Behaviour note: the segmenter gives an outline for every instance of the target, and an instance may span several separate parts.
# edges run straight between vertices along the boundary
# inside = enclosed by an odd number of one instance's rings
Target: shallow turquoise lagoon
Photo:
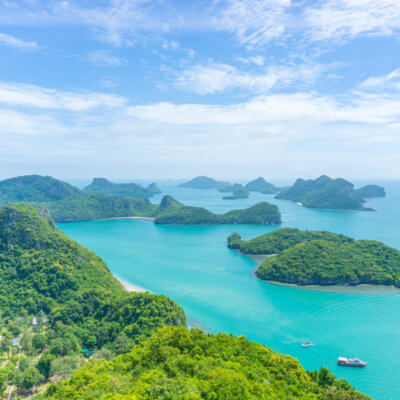
[[[258,280],[252,275],[256,266],[252,260],[226,248],[226,237],[235,230],[247,239],[277,228],[261,226],[158,226],[148,222],[129,220],[111,220],[64,224],[58,224],[65,233],[103,257],[115,275],[126,281],[155,293],[165,294],[175,300],[185,309],[191,326],[198,326],[211,332],[223,331],[246,336],[251,339],[267,345],[275,350],[298,358],[306,369],[315,369],[325,364],[338,376],[346,378],[357,388],[378,400],[394,400],[400,398],[400,293],[382,294],[358,294],[332,293],[279,286]],[[376,212],[347,212],[310,210],[288,202],[275,200],[270,196],[253,193],[249,199],[225,202],[217,191],[186,189],[169,186],[162,187],[164,193],[170,193],[186,204],[202,205],[216,212],[245,207],[264,199],[278,204],[282,213],[285,226],[313,229],[326,229],[360,238],[381,240],[400,249],[400,183],[384,182],[389,196],[370,203]],[[365,369],[353,369],[336,366],[337,356],[360,357],[369,363]],[[310,340],[316,345],[311,348],[302,348],[301,343]]]

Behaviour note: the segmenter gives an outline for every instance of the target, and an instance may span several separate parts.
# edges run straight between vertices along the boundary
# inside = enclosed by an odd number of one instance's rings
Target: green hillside
[[[104,360],[92,361],[74,373],[70,380],[51,386],[42,399],[65,400],[75,400],[79,399],[92,400],[120,399],[135,400],[260,400],[366,400],[370,398],[353,389],[345,380],[338,380],[325,368],[308,374],[294,358],[276,353],[267,347],[251,342],[243,337],[234,337],[226,334],[210,335],[198,330],[189,331],[184,328],[164,328],[142,344],[134,347],[130,353],[120,356],[108,363]]]
[[[242,224],[281,224],[281,218],[279,210],[277,206],[264,202],[259,203],[246,209],[240,210],[235,210],[222,214],[215,214],[201,207],[186,206],[178,202],[170,196],[165,196],[153,215],[156,217],[154,222],[157,224]]]
[[[229,186],[229,183],[227,182],[218,181],[208,177],[204,176],[198,176],[189,181],[183,183],[179,185],[179,186],[183,187],[201,189],[218,189],[227,186]]]
[[[164,296],[147,293],[127,293],[113,276],[100,257],[66,236],[58,229],[46,211],[32,205],[20,203],[0,207],[0,333],[2,337],[0,349],[3,359],[0,369],[0,394],[5,385],[1,380],[15,382],[20,390],[28,389],[48,378],[49,370],[39,363],[39,355],[50,364],[71,370],[80,364],[79,355],[83,347],[92,351],[105,347],[110,353],[121,353],[129,350],[133,344],[144,340],[156,329],[165,325],[185,325],[185,316],[183,311],[176,303]],[[2,374],[7,368],[13,370],[16,362],[24,363],[15,374]],[[20,337],[20,345],[11,344],[13,336]],[[34,318],[41,322],[32,327],[30,321]]]
[[[114,183],[104,178],[94,178],[91,184],[85,187],[83,190],[88,193],[98,193],[111,195],[116,196],[138,198],[147,198],[151,197],[155,194],[162,193],[158,187],[155,183],[150,184],[147,188],[141,186],[134,183]]]
[[[256,274],[259,278],[267,280],[304,285],[348,285],[369,284],[392,285],[400,288],[400,251],[376,241],[364,240],[357,240],[341,235],[325,231],[301,231],[297,229],[285,228],[242,242],[240,235],[235,233],[228,237],[228,247],[240,250],[243,254],[256,254],[275,255],[268,258],[259,265]]]
[[[367,199],[372,198],[381,197],[385,197],[386,195],[385,190],[383,187],[376,185],[366,185],[356,190],[356,193],[363,198]]]
[[[53,178],[49,176],[31,175],[26,175],[12,178],[0,181],[0,205],[15,202],[31,202],[54,201],[80,194],[81,190],[65,182]]]
[[[332,179],[324,175],[314,180],[307,180],[299,179],[289,188],[279,193],[274,197],[277,199],[283,199],[301,203],[304,206],[309,208],[326,209],[353,210],[372,210],[363,206],[364,199],[354,190],[353,184],[341,178]]]

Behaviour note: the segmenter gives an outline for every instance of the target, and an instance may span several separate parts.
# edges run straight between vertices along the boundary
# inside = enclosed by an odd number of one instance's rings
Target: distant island
[[[314,180],[305,180],[300,178],[289,188],[278,193],[274,198],[289,200],[299,203],[305,207],[311,208],[322,209],[353,210],[372,211],[372,209],[364,206],[365,198],[356,191],[353,184],[346,180],[341,178],[335,179],[323,175]]]
[[[368,240],[357,240],[341,235],[326,231],[303,231],[291,228],[283,228],[243,242],[238,232],[228,236],[228,247],[239,250],[242,254],[253,254],[272,255],[260,264],[256,272],[257,277],[264,280],[301,285],[355,285],[364,284],[400,286],[400,251],[390,247],[380,242]]]
[[[229,200],[244,199],[249,197],[249,191],[242,187],[238,187],[240,188],[237,188],[232,191],[232,195],[223,197],[224,200]]]
[[[199,189],[218,189],[229,185],[229,183],[227,182],[217,181],[212,178],[211,178],[204,176],[198,176],[187,182],[182,183],[178,186],[183,187]]]
[[[151,197],[156,194],[160,194],[162,192],[155,183],[150,184],[147,188],[141,186],[134,183],[114,183],[104,178],[94,178],[91,184],[85,187],[82,191],[89,193],[98,193],[119,196],[123,197],[142,198],[147,198]]]
[[[281,224],[281,215],[277,206],[265,202],[261,202],[242,210],[236,210],[230,211],[224,214],[215,214],[201,207],[186,206],[178,202],[171,196],[166,195],[162,200],[160,204],[153,213],[156,224],[176,224],[180,225],[185,224],[249,224],[272,225]]]
[[[219,192],[224,193],[234,192],[235,190],[242,189],[243,187],[243,185],[238,183],[235,183],[231,185],[229,184],[219,189]]]
[[[356,193],[361,197],[365,199],[375,198],[380,197],[385,197],[386,195],[385,190],[383,187],[376,185],[366,185],[356,190]]]
[[[249,191],[260,192],[264,194],[273,194],[277,193],[280,189],[272,184],[272,183],[267,182],[263,177],[258,177],[258,178],[254,180],[247,183],[244,187]]]

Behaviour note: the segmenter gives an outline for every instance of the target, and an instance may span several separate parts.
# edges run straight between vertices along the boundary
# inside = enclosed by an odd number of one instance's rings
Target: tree
[[[50,372],[51,376],[55,375],[59,376],[64,379],[70,376],[75,369],[79,367],[83,363],[82,359],[78,356],[66,356],[66,357],[54,359],[51,363]]]
[[[125,335],[121,333],[117,337],[114,342],[114,350],[117,355],[122,354],[129,352],[132,348],[134,344],[133,340],[130,339]]]
[[[35,349],[41,349],[46,343],[46,336],[43,334],[37,334],[33,336],[32,340],[32,344]]]
[[[37,368],[42,375],[47,379],[50,377],[50,373],[51,363],[55,358],[55,356],[49,352],[47,350],[42,356],[38,362],[37,367]]]
[[[19,389],[24,389],[28,390],[32,388],[32,387],[40,384],[44,379],[44,378],[35,367],[30,367],[24,371],[17,371],[15,378],[15,383]]]

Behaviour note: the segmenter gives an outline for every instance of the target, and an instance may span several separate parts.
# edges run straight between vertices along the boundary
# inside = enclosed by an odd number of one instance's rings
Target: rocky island
[[[381,197],[385,197],[386,195],[385,190],[383,187],[376,185],[366,185],[356,190],[356,193],[363,198],[366,199]]]
[[[228,200],[245,199],[249,197],[249,191],[242,187],[238,187],[240,188],[237,188],[232,191],[232,195],[223,197],[224,200]]]
[[[274,198],[289,200],[299,203],[305,207],[311,208],[322,209],[353,210],[372,211],[372,209],[364,206],[365,199],[354,189],[354,185],[348,181],[342,178],[334,179],[324,175],[314,180],[310,179],[306,180],[300,178],[289,188],[277,194]]]
[[[229,185],[229,183],[215,180],[206,176],[198,176],[187,182],[182,183],[178,186],[182,187],[200,189],[219,189]]]
[[[273,255],[261,263],[256,272],[257,277],[264,280],[303,285],[356,285],[360,284],[389,285],[400,287],[400,251],[390,247],[380,242],[368,240],[357,240],[341,235],[326,231],[305,231],[289,228],[283,228],[243,242],[237,232],[228,237],[228,247],[237,249],[244,254],[252,254]]]
[[[274,194],[278,192],[279,188],[274,185],[273,184],[268,182],[262,177],[258,177],[258,178],[254,180],[249,182],[245,185],[245,189],[249,191],[260,192],[264,194]]]

